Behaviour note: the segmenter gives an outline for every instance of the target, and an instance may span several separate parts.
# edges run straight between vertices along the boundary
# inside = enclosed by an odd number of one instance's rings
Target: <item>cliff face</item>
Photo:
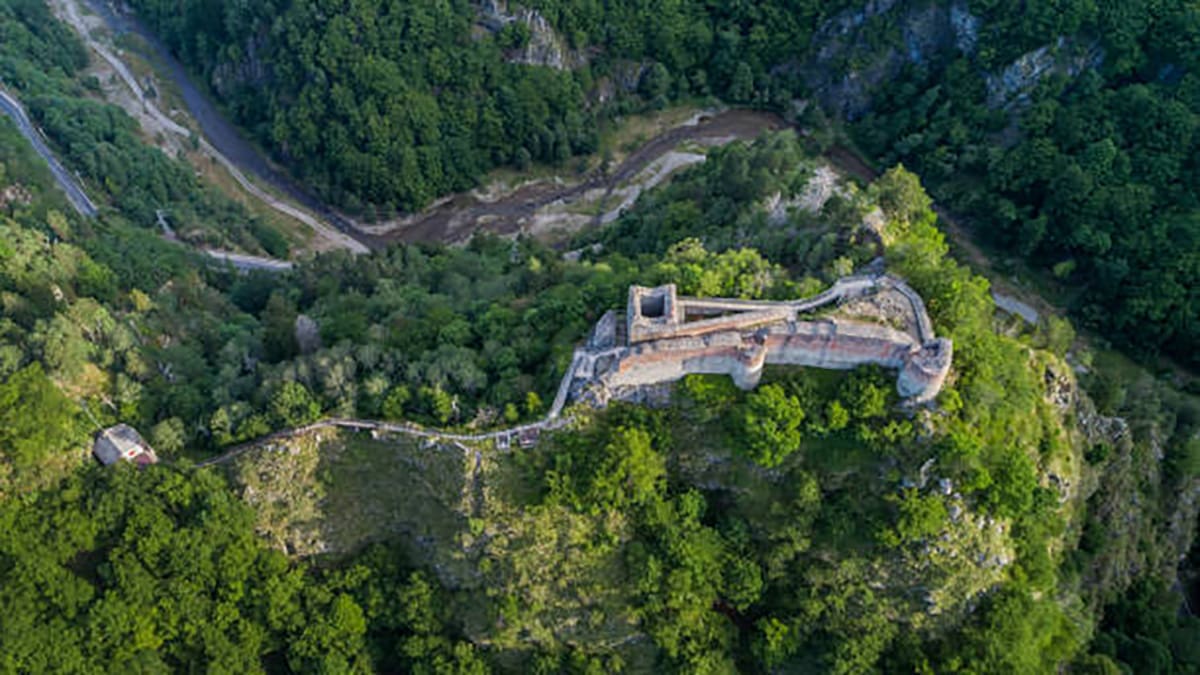
[[[880,86],[900,74],[905,67],[927,65],[964,55],[975,55],[985,19],[970,12],[966,2],[959,0],[948,3],[904,3],[897,0],[870,0],[861,9],[842,12],[823,23],[814,36],[815,51],[805,62],[781,65],[776,72],[797,72],[823,109],[839,117],[855,121],[871,110],[873,97]],[[988,102],[992,107],[1004,108],[1025,102],[1035,86],[1050,74],[1062,74],[1072,78],[1103,63],[1104,53],[1095,42],[1068,36],[1060,37],[1022,55],[1004,67],[985,74],[988,85]]]
[[[823,108],[847,119],[856,119],[870,110],[872,96],[877,87],[898,75],[906,65],[926,63],[958,50],[972,54],[977,40],[979,20],[968,12],[963,2],[909,6],[896,0],[870,0],[862,9],[843,12],[826,21],[818,30],[813,39],[816,50],[806,62],[795,68]]]
[[[508,56],[509,62],[567,70],[586,65],[586,58],[580,53],[569,48],[565,40],[539,11],[519,7],[511,11],[506,0],[484,0],[479,7],[479,24],[489,31],[495,32],[514,22],[521,24],[528,30],[529,38],[523,46],[512,51]]]
[[[1052,74],[1063,74],[1072,79],[1086,70],[1098,67],[1103,62],[1104,52],[1096,43],[1060,37],[1052,44],[1045,45],[1023,55],[1002,70],[987,76],[988,102],[991,107],[1009,107],[1027,102],[1030,94],[1039,81]]]

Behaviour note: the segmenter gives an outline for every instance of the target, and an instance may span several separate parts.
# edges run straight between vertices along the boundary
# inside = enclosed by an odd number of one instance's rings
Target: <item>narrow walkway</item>
[[[343,429],[355,431],[368,431],[395,434],[456,444],[495,441],[505,437],[519,436],[524,433],[545,431],[565,427],[571,418],[547,417],[540,421],[507,429],[478,434],[460,434],[429,429],[413,424],[397,423],[369,420],[332,418],[301,427],[281,431],[234,447],[221,455],[196,463],[197,468],[224,463],[275,442],[292,438],[323,429]]]
[[[620,350],[610,350],[597,354],[579,348],[573,355],[572,361],[560,382],[554,402],[545,417],[535,422],[495,431],[476,434],[462,434],[429,429],[415,424],[356,419],[332,418],[294,429],[283,430],[234,447],[219,456],[197,463],[197,467],[210,466],[227,462],[241,455],[277,441],[286,439],[323,429],[343,429],[389,433],[458,444],[464,443],[495,442],[502,449],[511,448],[513,438],[519,440],[547,431],[565,427],[574,419],[571,415],[562,418],[561,414],[566,404],[572,382],[579,376],[590,376],[596,359]]]
[[[319,421],[306,426],[278,432],[234,447],[221,455],[198,463],[198,467],[220,464],[276,441],[330,428],[400,435],[458,444],[467,443],[495,442],[498,449],[505,450],[512,447],[514,439],[523,446],[537,438],[541,432],[565,427],[573,421],[573,416],[562,417],[575,380],[594,378],[596,361],[608,357],[620,358],[629,348],[622,346],[600,350],[589,350],[586,345],[575,350],[570,363],[560,382],[550,410],[538,421],[506,429],[476,434],[463,434],[430,429],[409,423],[397,423],[373,420],[335,418]],[[922,341],[932,337],[932,330],[921,297],[901,279],[885,274],[876,274],[841,278],[825,291],[811,298],[793,301],[784,305],[798,313],[809,311],[831,303],[862,296],[885,289],[897,290],[910,300]],[[754,307],[757,303],[749,302],[743,304],[735,300],[714,299],[707,301],[716,306],[724,304]]]

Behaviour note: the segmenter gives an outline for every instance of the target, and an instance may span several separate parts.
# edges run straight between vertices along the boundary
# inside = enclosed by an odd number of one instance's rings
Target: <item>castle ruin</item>
[[[568,398],[601,406],[612,400],[636,400],[646,388],[678,380],[689,374],[728,374],[737,386],[747,390],[757,386],[766,363],[847,370],[869,363],[898,371],[897,391],[911,403],[927,403],[939,394],[952,362],[952,342],[935,336],[921,297],[901,280],[886,274],[843,277],[826,291],[812,298],[781,302],[678,296],[674,283],[652,288],[631,286],[624,316],[611,310],[598,321],[586,346],[578,350],[554,406],[555,413]],[[820,310],[821,315],[801,319]]]

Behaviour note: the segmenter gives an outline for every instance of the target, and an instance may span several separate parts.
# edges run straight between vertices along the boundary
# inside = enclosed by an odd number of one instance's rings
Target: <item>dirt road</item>
[[[157,38],[134,19],[116,12],[105,0],[52,0],[51,4],[62,20],[72,27],[85,43],[129,90],[133,99],[118,102],[151,133],[170,133],[184,139],[190,138],[192,132],[159,109],[154,99],[148,96],[128,66],[118,55],[116,47],[98,39],[92,30],[101,25],[114,35],[133,33],[142,39],[165,66],[166,74],[181,92],[190,115],[202,127],[199,142],[201,150],[222,165],[245,191],[270,208],[307,225],[325,242],[320,248],[345,248],[357,253],[366,253],[374,242],[371,237],[352,231],[346,221],[322,206],[317,200],[269,165],[251,144],[244,140],[191,81],[183,67]],[[247,178],[246,173],[253,175],[295,203],[276,197]],[[80,11],[80,3],[96,16],[84,18]]]

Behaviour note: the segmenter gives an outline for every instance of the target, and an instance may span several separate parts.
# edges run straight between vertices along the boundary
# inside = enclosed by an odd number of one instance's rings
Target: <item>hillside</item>
[[[419,210],[440,195],[473,187],[492,166],[563,165],[574,155],[596,151],[596,129],[624,113],[683,98],[706,97],[778,111],[829,141],[828,123],[847,124],[850,137],[881,168],[903,161],[927,179],[936,197],[969,219],[989,244],[1021,259],[1075,316],[1145,357],[1167,351],[1190,366],[1199,329],[1197,196],[1200,186],[1196,45],[1200,16],[1192,2],[1078,2],[1030,7],[1018,2],[673,3],[668,7],[631,1],[604,4],[537,1],[527,3],[365,3],[328,15],[307,3],[180,3],[139,0],[132,3],[171,47],[225,103],[232,116],[329,202],[370,219]]]
[[[641,186],[624,208],[571,234],[567,252],[531,236],[477,234],[454,246],[427,241],[328,251],[255,270],[217,264],[207,250],[286,257],[295,234],[230,193],[219,177],[130,117],[93,70],[96,57],[38,0],[0,6],[0,78],[38,128],[0,118],[0,672],[125,671],[511,673],[769,672],[1178,673],[1200,672],[1200,621],[1196,620],[1200,405],[1187,371],[1147,368],[1146,349],[1188,347],[1195,158],[1191,4],[1115,8],[916,3],[556,3],[133,3],[244,127],[316,195],[362,215],[417,209],[446,192],[471,188],[487,170],[512,163],[514,182],[603,146],[611,119],[651,110],[697,95],[772,108],[803,127],[708,144],[673,177]],[[1047,302],[1035,324],[998,306],[977,267],[1021,278],[1082,318],[1079,332]],[[120,422],[139,430],[161,461],[102,466],[90,457],[94,432]],[[847,156],[855,145],[888,166],[871,182],[842,173],[824,154]],[[903,371],[936,337],[949,366],[915,388]],[[1114,297],[1100,287],[1115,258],[1137,271]],[[987,79],[1019,61],[1047,78],[1025,92],[1018,78]],[[991,233],[959,261],[963,223]],[[1105,177],[1078,175],[1083,159],[1103,150]],[[620,152],[633,156],[665,135],[624,138]],[[956,216],[952,238],[923,180]],[[62,185],[77,185],[97,209],[76,208]],[[791,366],[767,358],[794,338]],[[702,354],[680,366],[674,347]],[[1132,361],[1112,346],[1142,345]]]

